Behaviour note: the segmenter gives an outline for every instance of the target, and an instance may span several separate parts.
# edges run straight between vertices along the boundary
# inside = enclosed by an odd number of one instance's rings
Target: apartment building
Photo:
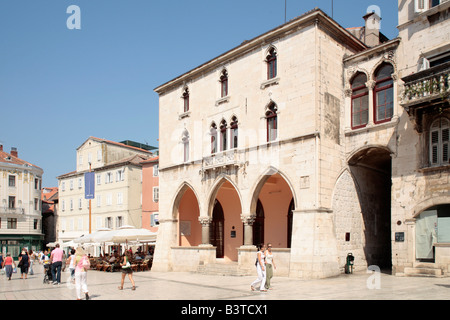
[[[141,162],[152,156],[152,147],[130,141],[125,141],[121,143],[93,137],[89,137],[82,145],[77,148],[76,170],[62,175],[58,177],[59,200],[57,226],[57,242],[72,240],[81,236],[102,228],[116,229],[124,225],[130,225],[140,228],[142,224],[142,167]],[[94,197],[90,200],[85,198],[85,174],[90,172],[94,174],[93,183],[95,187]]]
[[[42,230],[41,199],[41,188],[43,173],[43,169],[20,158],[18,152],[17,148],[13,147],[9,153],[3,150],[3,145],[0,145],[0,238],[1,253],[6,254],[8,251],[14,257],[18,256],[24,247],[34,250],[42,250],[44,237]]]

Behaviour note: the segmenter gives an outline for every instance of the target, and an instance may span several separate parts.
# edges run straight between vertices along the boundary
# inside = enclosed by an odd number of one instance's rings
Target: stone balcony
[[[219,152],[203,158],[202,167],[202,172],[204,173],[210,171],[214,171],[218,170],[219,171],[223,169],[230,168],[238,168],[244,164],[244,161],[241,161],[241,153],[237,149],[233,149],[227,151]]]
[[[422,132],[423,119],[428,116],[442,113],[443,110],[449,108],[450,86],[450,61],[402,78],[404,85],[400,98],[400,103],[408,113],[412,121],[414,121],[418,132]]]
[[[435,100],[442,100],[447,98],[450,93],[450,62],[449,62],[412,74],[401,79],[404,81],[404,89],[401,98],[401,104],[406,108],[427,104]]]
[[[24,208],[14,208],[4,207],[0,207],[0,215],[24,215],[25,211]]]

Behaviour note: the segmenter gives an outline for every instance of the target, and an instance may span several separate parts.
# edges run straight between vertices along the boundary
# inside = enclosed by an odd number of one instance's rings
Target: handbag
[[[85,256],[83,258],[82,265],[85,270],[88,270],[90,267],[90,263],[89,259]]]
[[[129,263],[128,258],[125,266],[122,266],[122,268],[130,268],[131,266],[130,261]]]

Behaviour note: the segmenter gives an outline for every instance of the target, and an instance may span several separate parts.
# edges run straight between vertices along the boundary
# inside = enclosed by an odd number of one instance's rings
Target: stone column
[[[253,244],[253,222],[255,221],[256,215],[257,214],[241,214],[241,220],[243,221],[244,225],[244,246],[252,246]]]
[[[211,245],[210,242],[210,228],[212,220],[212,218],[210,217],[200,216],[198,219],[202,226],[202,245]]]
[[[398,112],[398,101],[400,100],[395,98],[398,97],[398,75],[394,73],[391,76],[393,80],[393,98],[394,96],[393,103],[393,113],[392,120],[396,121],[399,117]]]
[[[372,80],[368,80],[370,81],[366,82],[366,85],[369,91],[368,94],[368,98],[369,102],[368,109],[369,113],[368,116],[368,126],[373,126],[374,124],[374,117],[376,113],[374,102],[374,90],[376,83],[376,81]]]

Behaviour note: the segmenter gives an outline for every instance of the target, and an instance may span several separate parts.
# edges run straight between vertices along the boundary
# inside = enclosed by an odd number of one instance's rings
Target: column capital
[[[252,225],[256,218],[256,214],[241,214],[240,217],[244,224],[247,225]]]
[[[373,90],[375,88],[376,82],[377,81],[372,80],[368,80],[365,84],[368,89]]]
[[[198,220],[202,226],[208,225],[211,224],[212,220],[212,218],[208,216],[200,216],[198,219]]]

